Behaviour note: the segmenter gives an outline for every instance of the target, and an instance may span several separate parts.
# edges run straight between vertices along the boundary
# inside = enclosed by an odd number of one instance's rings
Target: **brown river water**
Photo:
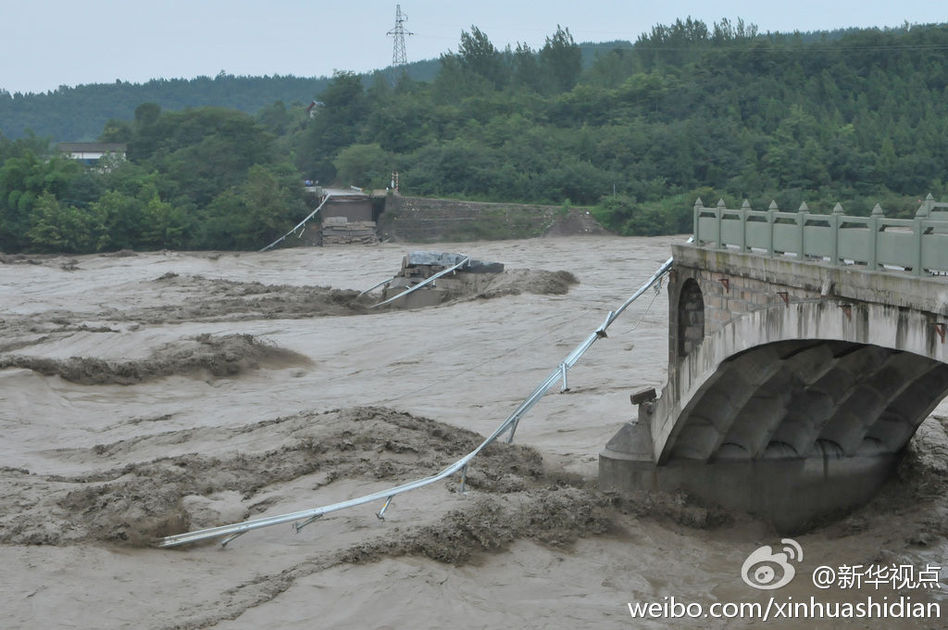
[[[420,310],[370,309],[376,297],[355,295],[395,273],[410,246],[390,243],[371,247],[297,248],[257,254],[164,252],[70,257],[0,256],[0,627],[5,628],[701,628],[944,627],[942,619],[802,619],[779,615],[769,620],[705,616],[713,605],[780,604],[813,600],[828,605],[899,600],[948,609],[948,559],[948,407],[944,404],[922,426],[894,480],[865,508],[795,538],[804,552],[792,582],[777,591],[754,590],[741,579],[742,563],[755,548],[780,545],[780,536],[759,520],[695,504],[686,496],[609,497],[596,490],[597,454],[633,412],[628,394],[664,382],[667,354],[666,294],[647,292],[570,371],[568,392],[551,391],[520,423],[514,446],[495,445],[474,462],[463,494],[456,478],[396,498],[381,521],[369,505],[330,514],[297,532],[288,524],[248,533],[223,548],[208,543],[168,551],[150,546],[156,536],[319,506],[373,492],[434,473],[467,452],[506,418],[564,357],[655,271],[682,237],[636,238],[590,236],[423,246],[503,262],[511,272],[491,290]],[[816,588],[810,576],[818,566],[911,567],[942,583]],[[633,620],[629,604],[667,604],[669,614]],[[672,600],[698,616],[672,619]]]

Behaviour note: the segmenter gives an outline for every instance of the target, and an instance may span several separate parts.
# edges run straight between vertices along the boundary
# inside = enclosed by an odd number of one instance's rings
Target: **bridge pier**
[[[891,476],[910,437],[948,391],[948,348],[943,331],[948,321],[948,283],[942,278],[848,264],[827,264],[824,257],[753,252],[716,246],[674,246],[674,264],[669,275],[669,377],[659,397],[638,397],[638,420],[623,425],[599,456],[600,487],[608,491],[682,491],[706,503],[755,514],[773,523],[780,531],[790,533],[851,510],[868,501]],[[943,241],[948,225],[932,233]]]
[[[599,483],[602,490],[612,492],[684,492],[704,503],[752,514],[772,523],[778,532],[791,535],[833,516],[841,515],[869,501],[895,470],[900,456],[896,454],[847,457],[830,456],[786,459],[721,461],[711,463],[674,457],[659,467],[650,454],[651,441],[644,423],[626,424],[607,444],[599,459]]]

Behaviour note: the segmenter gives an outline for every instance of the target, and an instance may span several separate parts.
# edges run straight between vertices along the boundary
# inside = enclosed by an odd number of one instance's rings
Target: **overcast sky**
[[[309,0],[0,0],[0,88],[12,92],[42,92],[60,87],[120,80],[140,83],[155,78],[190,78],[202,75],[214,76],[222,70],[235,75],[294,75],[304,77],[331,75],[334,70],[369,71],[392,63],[392,38],[385,35],[394,25],[395,2],[371,0],[332,2]],[[692,16],[710,24],[724,17],[756,24],[762,32],[884,26],[948,21],[948,2],[941,0],[801,0],[774,2],[766,0],[720,0],[708,2],[609,0],[472,0],[464,3],[447,0],[404,0],[401,4],[406,28],[415,34],[406,39],[408,61],[427,59],[457,48],[460,32],[476,24],[498,48],[521,41],[537,49],[559,24],[569,28],[576,41],[633,40],[654,25]]]

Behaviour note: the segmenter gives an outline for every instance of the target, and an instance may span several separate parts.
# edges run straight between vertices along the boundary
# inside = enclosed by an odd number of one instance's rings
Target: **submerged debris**
[[[388,283],[382,295],[385,301],[400,295],[404,295],[392,304],[399,308],[418,308],[436,305],[459,299],[492,298],[523,293],[555,295],[565,294],[571,285],[579,282],[574,275],[566,271],[524,270],[506,270],[503,263],[477,260],[461,254],[429,251],[413,251],[403,258],[401,269]],[[444,276],[431,279],[458,265],[457,269]],[[414,286],[419,289],[408,293]]]

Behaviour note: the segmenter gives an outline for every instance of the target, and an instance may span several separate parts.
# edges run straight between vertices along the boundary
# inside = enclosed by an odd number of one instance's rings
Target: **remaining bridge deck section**
[[[675,246],[669,281],[669,379],[658,400],[640,403],[638,421],[623,426],[600,456],[600,482],[605,488],[683,490],[713,502],[758,513],[789,531],[828,514],[840,512],[867,500],[892,472],[900,453],[917,428],[948,391],[948,206],[928,198],[913,219],[887,219],[878,210],[869,217],[848,217],[839,209],[832,215],[781,212],[774,207],[766,211],[695,205],[695,245]]]

